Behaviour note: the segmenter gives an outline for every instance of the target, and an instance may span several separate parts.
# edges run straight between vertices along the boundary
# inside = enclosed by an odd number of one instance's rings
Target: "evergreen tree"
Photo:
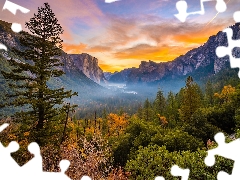
[[[59,113],[63,107],[59,106],[63,103],[64,98],[70,98],[71,96],[77,94],[70,91],[65,91],[64,88],[52,89],[46,84],[51,77],[58,77],[64,74],[64,73],[59,67],[63,65],[56,57],[62,54],[62,41],[59,35],[63,33],[63,30],[57,19],[51,9],[48,3],[44,3],[44,7],[38,8],[38,13],[25,24],[27,29],[32,33],[24,32],[25,31],[20,32],[20,42],[21,48],[17,49],[13,49],[14,53],[25,60],[25,62],[13,59],[9,60],[12,70],[9,72],[2,72],[3,76],[8,82],[9,86],[13,88],[14,93],[5,95],[10,98],[10,103],[4,104],[7,106],[19,106],[24,108],[21,112],[16,113],[16,117],[20,118],[21,121],[25,123],[31,119],[31,129],[35,129],[38,131],[44,129],[45,122],[52,121]]]
[[[173,125],[173,124],[176,125],[176,121],[178,116],[178,106],[174,93],[170,91],[168,94],[168,96],[166,102],[166,111],[167,119],[169,119],[170,124]]]
[[[150,121],[153,120],[153,112],[151,103],[148,99],[148,97],[144,103],[143,112],[143,114],[142,115],[144,120],[146,121]]]
[[[181,103],[180,112],[180,118],[184,121],[189,121],[193,113],[200,107],[201,107],[201,94],[199,86],[194,82],[192,77],[190,76],[189,76],[186,81],[186,85],[184,89],[183,98]]]
[[[205,88],[205,101],[207,106],[212,106],[214,102],[214,97],[213,86],[211,82],[212,81],[207,81]]]
[[[164,110],[166,105],[166,101],[164,95],[163,96],[163,92],[160,88],[157,93],[156,98],[154,102],[154,106],[156,113],[162,115],[164,114]]]

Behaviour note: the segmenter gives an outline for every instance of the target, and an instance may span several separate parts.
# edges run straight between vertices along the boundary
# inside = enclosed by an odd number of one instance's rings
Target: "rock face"
[[[129,74],[134,70],[132,69],[137,69],[135,68],[127,68],[129,69],[125,69],[119,72],[116,72],[111,75],[108,80],[111,82],[119,83],[123,83],[127,82],[129,78]]]
[[[155,82],[167,79],[176,79],[190,74],[199,77],[205,77],[217,73],[227,66],[229,66],[229,59],[227,56],[223,58],[217,58],[215,51],[218,46],[227,46],[227,38],[226,33],[220,32],[215,36],[211,36],[206,43],[199,47],[192,50],[170,62],[156,63],[150,60],[148,62],[142,61],[138,68],[132,68],[121,70],[123,71],[112,73],[114,74],[106,73],[106,75],[110,82],[133,84],[135,83],[150,82]],[[70,76],[77,79],[77,75],[81,72],[84,73],[87,77],[96,82],[100,84],[105,82],[106,79],[102,70],[98,65],[98,59],[87,54],[68,54],[64,53],[60,58],[64,64],[63,70]],[[0,20],[0,42],[4,44],[9,48],[14,47],[19,47],[18,34],[11,31],[11,24]],[[233,39],[240,39],[240,23],[237,23],[231,27],[233,30]],[[236,47],[233,51],[233,53],[236,57],[240,57],[240,51]],[[7,52],[2,51],[2,55],[7,58]]]
[[[100,84],[100,83],[104,83],[106,80],[104,76],[103,70],[98,66],[98,59],[88,54],[84,53],[80,54],[63,54],[60,58],[61,60],[64,64],[64,69],[63,69],[65,73],[75,75],[73,74],[77,72],[75,71],[80,71],[84,73],[87,77]]]
[[[69,74],[73,73],[73,77],[75,72],[75,75],[77,71],[82,72],[89,78],[98,84],[103,83],[106,81],[102,70],[98,65],[98,59],[88,54],[82,53],[84,54],[70,54],[62,53],[64,54],[60,57],[59,57],[64,64],[64,68],[63,69],[65,73]],[[11,27],[11,24],[0,20],[0,42],[6,45],[9,49],[12,47],[20,48],[19,42],[18,39],[18,34],[13,32],[10,27]],[[9,52],[4,52],[4,51],[3,50],[2,55],[7,58],[7,54],[5,54]]]
[[[115,74],[115,73],[108,72],[104,72],[104,76],[107,81],[111,78],[111,76]]]
[[[150,60],[148,62],[142,61],[138,68],[129,69],[126,74],[124,70],[111,76],[110,81],[119,81],[126,82],[129,84],[143,82],[153,82],[162,80],[167,79],[173,79],[188,75],[190,74],[200,78],[217,73],[226,67],[229,67],[229,59],[227,55],[223,58],[218,58],[215,53],[217,46],[227,46],[227,38],[226,33],[218,32],[216,36],[211,36],[206,43],[199,47],[192,50],[170,62],[156,63]],[[233,39],[240,39],[240,26],[239,28],[240,22],[230,27],[233,29]],[[232,53],[237,57],[240,57],[239,49],[235,48]],[[117,76],[119,78],[113,78]]]
[[[7,46],[8,47],[19,47],[19,43],[17,35],[19,34],[12,32],[11,28],[11,24],[4,21],[0,20],[0,43],[1,43]]]

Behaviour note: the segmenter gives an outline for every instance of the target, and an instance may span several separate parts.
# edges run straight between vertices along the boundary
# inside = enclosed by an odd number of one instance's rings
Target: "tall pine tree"
[[[12,68],[12,72],[2,72],[3,75],[8,82],[8,84],[15,92],[5,95],[10,98],[10,102],[5,105],[11,106],[23,107],[22,111],[16,113],[16,117],[22,121],[22,124],[30,122],[32,131],[34,128],[38,131],[44,129],[45,122],[52,121],[59,113],[62,108],[61,105],[63,102],[64,98],[69,98],[76,94],[71,91],[65,91],[64,88],[51,89],[47,84],[51,77],[58,77],[64,74],[60,67],[63,65],[56,57],[62,54],[62,42],[60,36],[63,32],[63,30],[57,19],[51,9],[48,3],[44,3],[44,7],[38,8],[38,13],[25,24],[30,33],[24,31],[20,32],[20,42],[21,48],[17,49],[13,49],[14,53],[25,60],[24,62],[12,59],[9,62]]]
[[[202,106],[201,98],[201,94],[199,86],[194,82],[192,77],[190,76],[189,76],[186,81],[186,85],[183,92],[183,98],[181,103],[180,112],[180,118],[184,121],[186,122],[190,120],[191,117],[196,110]]]
[[[205,104],[208,106],[212,106],[214,102],[214,92],[212,82],[209,80],[208,80],[205,86],[205,99],[204,97],[205,101]]]
[[[160,116],[164,115],[164,111],[166,106],[166,100],[164,96],[163,92],[160,88],[157,93],[156,98],[154,102],[154,106],[156,113],[162,115]]]

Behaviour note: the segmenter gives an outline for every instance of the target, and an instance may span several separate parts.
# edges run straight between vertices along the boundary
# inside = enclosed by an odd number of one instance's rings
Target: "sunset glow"
[[[174,17],[177,12],[175,4],[178,0],[123,0],[112,3],[105,3],[104,0],[98,0],[76,1],[72,0],[64,1],[50,0],[49,3],[64,30],[62,37],[64,41],[63,46],[64,51],[71,54],[87,53],[99,59],[99,65],[105,71],[113,72],[132,67],[138,67],[141,62],[151,60],[157,62],[161,62],[170,61],[192,49],[199,46],[207,41],[209,37],[229,26],[234,24],[233,17],[233,13],[238,10],[236,4],[240,4],[235,0],[229,1],[227,5],[227,11],[216,16],[215,1],[211,2],[205,3],[205,15],[199,15],[189,16],[184,24]],[[42,6],[45,1],[41,0],[37,1],[31,0],[17,0],[13,2],[32,10],[26,15],[18,12],[17,16],[13,16],[8,12],[4,10],[1,14],[1,19],[10,22],[19,22],[23,24],[31,18],[33,14],[37,12],[37,7]],[[188,1],[189,11],[197,11],[200,7],[199,0],[190,1]]]

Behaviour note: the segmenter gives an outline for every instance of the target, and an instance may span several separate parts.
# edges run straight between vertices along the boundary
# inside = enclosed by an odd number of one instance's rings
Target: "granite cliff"
[[[63,69],[66,74],[72,74],[72,77],[78,71],[83,73],[89,78],[98,84],[103,83],[106,81],[104,76],[103,71],[98,65],[98,59],[90,55],[85,53],[81,54],[68,54],[64,52],[63,53],[61,57],[59,57],[64,64],[64,68]],[[18,39],[18,34],[11,31],[11,24],[0,20],[0,43],[2,43],[7,46],[9,50],[13,47],[21,48]],[[12,52],[6,52],[2,51],[2,56],[7,57]]]
[[[148,61],[142,61],[138,68],[133,68],[115,73],[109,77],[109,81],[115,82],[116,81],[129,84],[133,84],[145,82],[148,83],[156,82],[167,79],[174,79],[190,75],[194,76],[198,78],[206,77],[217,73],[226,67],[229,67],[229,59],[227,55],[223,58],[217,58],[215,51],[218,46],[227,46],[227,38],[226,33],[219,32],[215,35],[210,37],[207,42],[199,47],[189,51],[184,55],[182,55],[170,62],[157,63],[150,60]],[[233,39],[240,39],[240,30],[239,23],[234,25],[230,27],[233,29]],[[235,48],[233,51],[234,55],[239,57],[239,49]]]
[[[73,76],[76,71],[80,71],[84,73],[87,77],[91,79],[98,84],[105,83],[106,79],[105,79],[103,71],[98,65],[98,59],[90,55],[85,53],[79,54],[68,54],[64,53],[60,58],[63,63],[64,63],[64,67],[63,69],[65,73],[70,75]]]

